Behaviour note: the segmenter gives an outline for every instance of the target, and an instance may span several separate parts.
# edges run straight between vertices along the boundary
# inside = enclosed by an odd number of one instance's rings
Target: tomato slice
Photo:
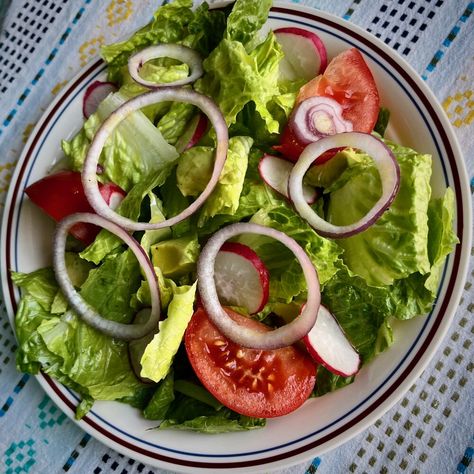
[[[210,320],[204,309],[199,306],[192,318],[185,333],[185,345],[189,360],[196,374],[206,388],[224,405],[240,414],[252,417],[267,418],[285,415],[295,410],[307,400],[313,390],[316,379],[316,366],[307,354],[295,346],[291,346],[275,350],[258,350],[245,348],[229,340],[220,333]],[[265,325],[227,309],[227,313],[237,322],[244,327],[249,327],[263,332],[271,330]]]
[[[56,221],[59,221],[68,215],[80,212],[95,212],[89,203],[85,195],[80,173],[71,171],[61,171],[45,177],[27,187],[25,191],[30,200]],[[86,223],[78,223],[71,228],[70,233],[79,240],[88,245],[93,241],[100,230],[100,227]],[[98,185],[103,198],[109,204],[114,194],[125,196],[125,192],[118,186],[112,183]]]
[[[354,131],[370,133],[373,129],[378,117],[380,101],[377,87],[371,72],[358,49],[352,48],[341,53],[330,62],[323,74],[316,77],[301,88],[296,100],[296,105],[306,99],[316,96],[324,96],[336,100],[343,108],[343,118],[352,122]],[[299,143],[291,127],[287,126],[282,134],[280,144],[274,148],[293,161],[298,159],[305,146]],[[331,150],[318,159],[318,164],[322,164],[333,156],[337,150]]]
[[[314,96],[324,96],[332,98],[342,105],[344,119],[349,120],[353,123],[354,130],[368,133],[372,131],[378,117],[380,101],[377,87],[371,72],[360,52],[355,47],[341,53],[331,61],[323,74],[316,77],[301,88],[297,98],[297,103]]]

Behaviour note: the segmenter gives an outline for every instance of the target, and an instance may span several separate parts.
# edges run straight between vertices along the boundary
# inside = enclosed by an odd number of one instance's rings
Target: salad
[[[158,9],[152,21],[125,41],[103,47],[102,56],[107,65],[107,81],[91,83],[84,96],[84,125],[71,140],[61,142],[64,156],[49,175],[25,189],[30,200],[59,223],[53,241],[53,265],[28,274],[12,272],[12,280],[23,290],[15,320],[18,341],[17,368],[25,373],[47,373],[82,396],[75,417],[82,418],[97,400],[116,400],[140,409],[146,419],[157,420],[157,429],[181,429],[217,433],[264,427],[267,418],[286,415],[307,401],[352,383],[361,367],[393,344],[392,323],[428,313],[433,305],[445,259],[458,241],[453,231],[454,195],[448,188],[442,198],[431,198],[431,157],[384,138],[390,112],[382,107],[375,80],[361,53],[354,48],[328,58],[323,41],[314,33],[298,28],[284,28],[262,35],[272,1],[238,0],[227,8],[212,10],[205,3],[193,10],[191,0],[177,0]]]

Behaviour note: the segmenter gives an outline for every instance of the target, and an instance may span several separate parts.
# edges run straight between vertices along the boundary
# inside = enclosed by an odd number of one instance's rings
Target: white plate
[[[436,305],[431,314],[395,326],[396,344],[361,371],[354,384],[318,399],[311,399],[295,412],[279,419],[271,419],[263,430],[213,436],[179,431],[145,431],[155,423],[145,421],[134,408],[113,402],[97,402],[90,413],[78,423],[80,427],[107,445],[142,462],[176,471],[189,472],[229,469],[245,473],[280,468],[303,461],[341,444],[369,426],[395,403],[412,384],[431,358],[447,330],[459,301],[470,249],[471,217],[468,182],[461,155],[450,125],[433,95],[413,70],[388,47],[362,30],[338,18],[305,7],[280,4],[272,9],[267,27],[298,26],[315,31],[325,41],[330,57],[350,47],[356,47],[365,55],[381,92],[382,104],[390,109],[392,127],[388,133],[400,143],[434,156],[433,190],[435,195],[440,195],[448,185],[454,189],[456,198],[456,229],[461,242],[446,263]],[[20,292],[11,284],[7,270],[28,272],[49,264],[50,256],[52,225],[23,195],[25,187],[44,176],[54,160],[61,158],[60,140],[71,137],[80,129],[82,122],[82,97],[88,84],[104,75],[104,65],[98,61],[81,72],[52,104],[37,125],[23,152],[12,181],[3,220],[1,245],[3,290],[9,314],[12,320]],[[78,401],[73,393],[47,376],[39,375],[38,380],[48,394],[66,414],[72,417]]]

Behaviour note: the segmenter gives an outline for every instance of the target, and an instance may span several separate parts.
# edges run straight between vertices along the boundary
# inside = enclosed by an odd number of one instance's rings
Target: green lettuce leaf
[[[168,373],[174,358],[179,348],[187,326],[194,312],[194,303],[196,288],[196,282],[191,286],[177,287],[168,308],[167,317],[164,321],[160,323],[160,330],[154,337],[152,341],[146,348],[142,357],[141,362],[142,367],[141,376],[157,382],[163,379]]]
[[[265,122],[267,128],[270,133],[275,133],[279,131],[279,123],[269,110],[267,105],[274,96],[281,95],[277,84],[278,76],[278,65],[283,55],[280,47],[276,41],[273,33],[269,33],[266,40],[250,53],[248,53],[242,43],[225,38],[214,51],[204,60],[203,65],[206,74],[195,83],[195,89],[199,92],[213,97],[223,114],[229,126],[236,122],[237,116],[249,102],[254,102],[257,112]]]
[[[176,161],[179,156],[175,148],[164,139],[161,133],[141,111],[135,111],[117,125],[102,150],[99,161],[104,170],[100,177],[101,181],[111,181],[128,191],[146,176],[164,170]],[[85,123],[82,131],[69,142],[63,140],[62,147],[65,154],[71,161],[72,168],[77,171],[81,171],[90,143],[102,122],[118,107],[125,102],[126,98],[119,93],[110,95],[102,101],[97,110]]]
[[[227,20],[227,25],[225,33],[225,38],[229,40],[240,42],[245,45],[254,40],[255,36],[267,20],[270,9],[272,5],[272,0],[261,0],[257,2],[253,0],[237,0],[234,5],[232,11]]]
[[[159,186],[164,183],[172,169],[168,167],[160,171],[143,178],[141,181],[132,188],[120,204],[116,211],[119,214],[135,221],[139,219],[142,208],[143,201],[155,187]],[[119,248],[123,243],[118,237],[106,230],[101,230],[93,243],[80,253],[81,258],[93,263],[98,264],[109,254]]]
[[[53,301],[51,296],[59,291],[58,285],[54,288],[51,268],[25,276],[16,275],[16,279],[26,288],[30,288],[29,292],[22,297],[16,317],[16,329],[19,342],[19,349],[17,355],[17,365],[20,370],[35,373],[40,369],[79,393],[85,399],[76,415],[81,417],[96,399],[126,401],[136,406],[143,403],[150,389],[137,380],[129,364],[127,343],[113,339],[85,324],[70,310],[59,316],[51,314],[45,303],[45,294],[49,295],[49,305]],[[130,322],[134,312],[130,305],[130,299],[137,289],[141,280],[139,267],[132,253],[128,251],[114,257],[110,257],[99,267],[90,271],[80,291],[82,296],[104,317],[122,322]],[[48,291],[43,294],[35,293],[35,288],[48,288]]]
[[[201,209],[199,214],[198,227],[202,227],[208,219],[220,214],[229,215],[235,214],[239,206],[240,198],[244,183],[248,162],[248,157],[253,141],[250,137],[234,137],[229,140],[229,146],[226,161],[218,182],[216,186]]]
[[[193,48],[206,57],[217,44],[224,33],[225,25],[225,13],[218,10],[209,10],[208,5],[204,3],[192,11],[193,0],[176,0],[168,4],[161,6],[156,12],[152,21],[129,38],[124,41],[102,47],[101,55],[108,64],[108,77],[111,81],[121,83],[126,64],[130,55],[148,46],[161,43],[177,43]],[[165,64],[169,65],[169,61],[158,61],[159,65]]]
[[[442,198],[432,200],[429,205],[428,214],[429,235],[428,238],[428,252],[431,265],[430,273],[425,282],[425,287],[435,296],[438,287],[442,269],[446,256],[452,251],[459,240],[453,229],[455,207],[454,198],[454,192],[449,187]]]
[[[384,326],[390,318],[396,314],[396,308],[397,298],[394,297],[390,287],[372,287],[367,284],[364,279],[357,276],[351,276],[347,270],[343,268],[325,284],[322,294],[322,301],[332,312],[345,332],[348,338],[360,354],[364,363],[368,361],[391,344],[393,339],[390,331]],[[379,331],[381,336],[379,340]]]
[[[166,377],[161,381],[149,402],[143,411],[143,415],[146,419],[155,420],[161,420],[165,418],[167,412],[175,398],[174,391],[174,378],[173,373],[171,370]]]
[[[266,425],[266,420],[261,418],[252,418],[240,415],[226,408],[220,408],[217,410],[209,405],[194,398],[177,393],[175,399],[171,405],[166,415],[166,419],[156,428],[161,429],[167,429],[171,428],[175,429],[197,431],[212,434],[217,434],[226,432],[247,430],[260,428]]]
[[[405,278],[415,272],[426,274],[430,268],[427,249],[428,231],[428,206],[431,194],[430,180],[431,174],[431,156],[423,155],[409,149],[391,145],[400,167],[401,178],[399,192],[390,207],[375,224],[365,231],[349,238],[337,240],[339,244],[344,250],[344,260],[351,271],[365,279],[371,286],[392,285],[395,280]],[[347,225],[361,218],[370,209],[381,194],[381,187],[379,174],[364,155],[361,165],[355,166],[356,172],[350,168],[342,174],[343,186],[331,191],[328,209],[328,220],[337,225]]]
[[[281,204],[276,206],[264,208],[256,212],[249,221],[262,225],[280,230],[294,239],[303,247],[317,269],[320,282],[322,286],[336,274],[342,250],[335,242],[320,236],[287,204]],[[270,272],[270,302],[276,301],[289,303],[293,298],[305,295],[307,285],[300,266],[292,252],[280,243],[266,237],[253,235],[239,237],[239,241],[252,247],[264,262]]]

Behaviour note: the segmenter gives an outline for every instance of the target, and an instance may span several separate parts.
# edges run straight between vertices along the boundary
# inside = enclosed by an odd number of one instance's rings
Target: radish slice
[[[87,213],[76,213],[69,216],[60,221],[55,233],[53,243],[53,267],[57,281],[64,295],[74,311],[89,325],[109,336],[119,339],[126,340],[139,339],[153,331],[157,330],[161,310],[157,279],[153,266],[146,253],[137,241],[123,229],[115,224],[95,214]],[[91,223],[106,229],[117,236],[127,244],[136,257],[142,269],[150,289],[151,307],[149,318],[145,323],[125,324],[105,319],[90,306],[75,289],[68,274],[65,259],[65,252],[67,236],[70,228],[78,223]]]
[[[152,331],[142,338],[130,341],[128,344],[128,353],[131,367],[136,377],[142,382],[148,384],[154,383],[152,380],[141,376],[142,365],[140,361],[147,346],[153,339],[156,333],[157,332]],[[137,313],[132,324],[141,324],[145,322],[149,319],[150,311],[149,309],[144,309]]]
[[[289,346],[300,340],[308,333],[315,323],[320,303],[320,287],[317,273],[310,258],[299,244],[293,239],[284,233],[272,228],[252,223],[236,223],[225,227],[216,232],[207,242],[200,255],[197,266],[199,292],[202,303],[210,319],[222,334],[235,343],[247,348],[267,350]],[[217,256],[222,246],[228,239],[244,233],[263,235],[276,239],[292,251],[300,264],[307,284],[307,301],[300,316],[286,325],[264,333],[240,325],[236,322],[226,313],[219,300],[215,282],[215,264]]]
[[[303,340],[308,351],[314,359],[333,373],[345,377],[354,375],[358,372],[360,365],[360,356],[350,343],[336,319],[328,309],[324,306],[320,305],[317,319],[315,324]]]
[[[247,309],[250,314],[255,314],[262,310],[268,301],[269,291],[269,274],[267,269],[262,261],[254,251],[249,247],[240,243],[226,242],[221,248],[216,257],[214,278],[219,300],[225,305],[242,307]]]
[[[333,238],[344,238],[362,232],[378,220],[395,198],[398,192],[400,183],[400,171],[399,166],[392,152],[383,142],[372,135],[360,132],[346,132],[322,138],[318,141],[307,146],[294,166],[291,172],[289,182],[289,195],[297,212],[321,235]],[[362,218],[353,224],[342,226],[336,226],[319,217],[306,202],[303,192],[303,177],[311,165],[318,164],[318,159],[325,151],[340,147],[349,147],[362,150],[372,158],[380,176],[382,187],[382,195],[369,212]]]
[[[282,47],[285,56],[280,63],[280,78],[293,81],[298,79],[311,80],[319,74],[323,73],[327,65],[327,54],[325,46],[319,37],[314,33],[300,28],[292,27],[281,28],[274,31],[277,41]]]
[[[179,86],[191,83],[200,77],[203,73],[202,60],[199,54],[193,49],[177,44],[160,44],[145,48],[131,56],[128,61],[128,69],[131,76],[136,82],[146,87],[153,88],[167,86]],[[139,74],[140,70],[146,62],[159,58],[170,58],[175,59],[187,64],[190,68],[190,75],[186,78],[166,83],[157,83],[143,79]]]
[[[176,150],[180,153],[194,146],[200,140],[207,130],[208,126],[208,119],[204,114],[200,113],[191,120],[189,125],[183,134],[178,140],[175,146]]]
[[[84,95],[83,102],[83,114],[85,118],[89,118],[97,109],[99,105],[110,93],[115,93],[118,89],[114,83],[108,82],[95,81],[87,87]]]
[[[122,202],[126,195],[125,191],[114,183],[110,182],[99,186],[101,195],[107,204],[111,209],[116,210],[120,203]]]
[[[289,124],[299,142],[304,145],[314,142],[325,136],[337,134],[335,133],[349,132],[353,130],[353,123],[343,118],[343,108],[338,102],[331,98],[316,96],[307,99],[298,104],[289,120]]]
[[[269,154],[265,154],[260,161],[258,167],[259,173],[264,182],[277,192],[289,199],[288,186],[288,182],[293,165],[293,162]],[[308,204],[312,204],[316,201],[318,194],[316,189],[307,185],[303,185],[303,192],[305,199]]]
[[[166,228],[175,225],[191,215],[202,206],[217,184],[226,160],[228,147],[228,129],[224,118],[221,112],[214,102],[204,95],[184,88],[173,88],[169,87],[151,91],[134,97],[120,106],[104,121],[94,137],[89,147],[82,172],[82,180],[86,196],[90,204],[97,214],[126,229],[134,231]],[[201,194],[190,206],[177,215],[163,221],[154,223],[145,223],[133,221],[118,214],[107,206],[100,194],[96,175],[98,160],[105,143],[117,125],[130,114],[144,107],[164,101],[173,101],[190,103],[201,109],[207,116],[215,131],[217,144],[216,148],[214,166],[210,180]]]

